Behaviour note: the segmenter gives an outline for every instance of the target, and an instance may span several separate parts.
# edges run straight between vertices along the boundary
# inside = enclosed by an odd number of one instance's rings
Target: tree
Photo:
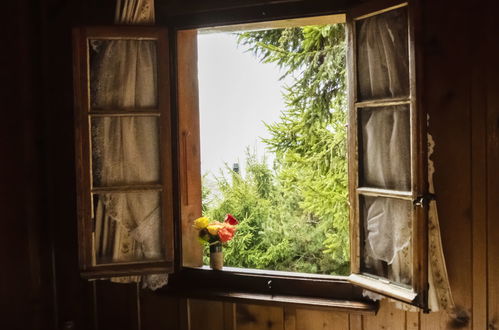
[[[264,141],[276,155],[275,167],[271,169],[248,154],[247,174],[245,178],[233,172],[229,178],[221,177],[217,183],[223,197],[209,208],[208,214],[222,219],[225,213],[232,213],[242,220],[238,236],[225,251],[227,264],[240,267],[274,269],[333,274],[347,274],[349,266],[346,142],[345,49],[345,34],[344,25],[311,26],[239,33],[239,43],[247,47],[262,63],[275,62],[283,71],[283,78],[292,77],[293,83],[286,87],[284,94],[286,106],[278,122],[266,125],[272,136]]]

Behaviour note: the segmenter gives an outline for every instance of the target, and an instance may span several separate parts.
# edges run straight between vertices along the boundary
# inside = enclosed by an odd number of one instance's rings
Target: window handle
[[[431,200],[435,200],[436,198],[435,194],[433,194],[427,193],[429,194],[422,195],[417,197],[413,202],[414,207],[421,207],[423,208],[428,206],[431,201]]]

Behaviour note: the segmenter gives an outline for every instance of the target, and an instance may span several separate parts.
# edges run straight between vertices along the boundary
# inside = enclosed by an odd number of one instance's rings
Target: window
[[[167,30],[155,28],[122,27],[118,28],[80,28],[74,30],[76,135],[78,192],[79,240],[80,266],[84,277],[114,276],[149,273],[171,273],[173,269],[173,222],[171,137]]]
[[[297,276],[293,273],[246,272],[238,270],[231,272],[211,272],[196,268],[202,265],[202,254],[191,222],[201,214],[201,191],[195,30],[178,30],[176,34],[176,83],[169,89],[167,30],[155,28],[132,28],[116,27],[107,29],[84,28],[75,30],[75,82],[79,228],[81,268],[84,276],[98,278],[109,276],[173,272],[175,256],[179,267],[172,283],[189,283],[192,288],[200,289],[199,272],[204,278],[224,279],[218,290],[227,293],[227,287],[254,293],[270,293],[274,302],[278,294],[343,299],[360,299],[360,290],[347,286],[345,278],[325,278],[318,275]],[[427,284],[426,218],[425,117],[418,103],[412,3],[386,2],[382,4],[370,2],[347,11],[349,98],[349,192],[350,198],[351,270],[349,281],[359,287],[425,308]],[[103,56],[103,52],[117,50],[120,46],[126,48],[141,47],[133,61],[138,67],[132,76],[124,69],[128,59],[114,56]],[[106,57],[114,59],[106,63],[117,75],[99,74]],[[170,113],[170,90],[175,90],[176,109]],[[123,87],[135,82],[133,97]],[[365,305],[357,308],[365,311],[370,309]],[[179,234],[174,242],[174,227]]]

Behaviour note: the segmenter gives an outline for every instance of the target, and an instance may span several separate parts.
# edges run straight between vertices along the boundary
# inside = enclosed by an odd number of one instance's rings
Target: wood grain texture
[[[178,142],[180,191],[181,228],[182,238],[182,262],[183,266],[198,267],[202,265],[202,249],[197,239],[197,232],[193,227],[193,221],[202,215],[201,208],[201,185],[200,150],[199,111],[197,65],[197,30],[184,30],[177,33],[177,87],[178,121],[179,131]]]
[[[305,330],[348,329],[349,327],[349,320],[348,313],[334,312],[326,312],[310,310],[298,309],[296,311],[296,329]]]
[[[423,104],[429,115],[429,130],[436,143],[433,157],[435,168],[434,180],[443,246],[452,293],[461,313],[470,315],[472,304],[472,218],[471,187],[472,177],[471,131],[470,118],[472,105],[470,101],[470,65],[463,66],[459,63],[471,63],[470,52],[466,51],[470,46],[471,39],[474,35],[471,30],[463,29],[462,24],[467,18],[469,2],[461,0],[453,2],[453,9],[449,10],[448,3],[431,1],[422,3],[423,14],[424,48],[423,52],[424,60],[424,92]],[[470,329],[469,319],[456,326],[449,317],[447,324],[438,326],[453,328],[459,326],[463,329]]]
[[[499,144],[498,122],[499,96],[498,43],[497,4],[491,0],[477,2],[441,0],[437,1],[423,1],[424,41],[425,105],[431,113],[430,125],[437,142],[437,172],[435,180],[442,225],[443,241],[452,288],[458,303],[466,314],[473,312],[475,330],[499,329],[499,220],[499,174]],[[70,27],[80,23],[112,23],[114,1],[87,0],[47,1],[41,4],[43,13],[27,13],[26,0],[19,0],[14,5],[23,7],[14,18],[5,44],[18,45],[31,41],[18,39],[28,35],[26,23],[28,17],[42,15],[44,20],[43,45],[45,50],[40,63],[44,78],[42,90],[45,96],[42,100],[31,94],[27,85],[36,73],[31,71],[26,56],[37,57],[36,53],[25,47],[26,54],[16,61],[12,53],[6,63],[17,63],[6,71],[18,93],[3,99],[2,107],[9,110],[2,123],[7,129],[1,132],[4,154],[2,183],[10,191],[1,195],[4,207],[2,237],[8,259],[2,258],[2,270],[10,267],[20,272],[3,273],[1,290],[4,303],[2,326],[7,329],[23,324],[25,329],[37,329],[36,322],[42,322],[40,304],[50,304],[49,299],[29,290],[27,285],[37,274],[28,274],[26,247],[32,249],[38,245],[35,238],[28,235],[24,215],[38,217],[31,199],[24,199],[26,192],[15,181],[35,166],[44,170],[46,189],[41,191],[30,185],[24,187],[46,202],[49,221],[53,223],[52,234],[36,232],[44,243],[49,237],[54,247],[57,312],[49,316],[56,322],[46,329],[93,329],[92,285],[78,277],[75,211],[75,191],[72,100]],[[144,330],[148,324],[170,330],[185,330],[183,313],[170,321],[167,309],[176,303],[159,296],[145,298],[141,295],[141,322]],[[392,318],[391,329],[411,330],[410,320],[417,318],[411,313],[405,313],[405,327],[399,313],[383,303],[378,316],[366,317],[349,315],[349,330],[380,329]],[[470,329],[470,325],[457,325],[443,312],[419,315],[419,328],[423,330]],[[112,290],[105,289],[98,293],[100,304],[108,302],[109,317],[116,316],[123,303],[114,301],[121,299],[137,299],[131,294],[116,292],[128,288],[120,286]],[[486,111],[486,170],[485,187],[479,182],[485,180],[478,171],[484,160],[479,159],[481,144],[476,120],[479,111]],[[20,155],[24,142],[33,145],[32,137],[43,139],[38,142],[45,158],[26,165],[26,158]],[[473,54],[478,41],[475,27],[486,20],[487,48]],[[217,6],[247,4],[251,1],[206,1],[195,2],[200,6],[216,12]],[[482,267],[483,250],[472,246],[479,239],[487,246],[486,259],[487,275],[472,269]],[[37,111],[43,111],[44,134],[39,135],[30,124],[38,116]],[[479,234],[474,218],[487,216],[487,235]],[[486,80],[486,108],[481,108],[476,101],[482,95],[481,79]],[[286,330],[294,330],[291,325],[300,322],[284,309]],[[188,14],[191,1],[167,1]],[[486,215],[480,215],[477,208],[482,198],[486,198]],[[480,60],[487,73],[482,76],[472,68]],[[483,307],[483,282],[487,283],[487,306]],[[478,198],[477,191],[485,189],[488,195]],[[50,267],[46,259],[40,259],[41,267]],[[40,315],[38,320],[28,320],[27,315]],[[489,321],[482,329],[484,313]],[[300,5],[296,5],[293,12],[301,12]],[[204,324],[202,329],[212,329],[211,325]],[[187,305],[176,299],[180,308]],[[122,329],[113,326],[102,330]],[[12,248],[17,253],[8,255]],[[24,319],[25,323],[12,323]],[[12,99],[21,100],[16,105]],[[36,109],[43,103],[43,110]],[[475,10],[481,11],[469,16]]]
[[[475,4],[470,7],[469,16],[481,23],[475,25],[474,32],[472,37],[475,42],[471,48],[471,104],[472,108],[471,119],[472,195],[472,265],[473,282],[472,297],[472,329],[487,329],[487,282],[484,278],[487,273],[487,238],[487,212],[487,189],[483,189],[487,184],[487,126],[487,87],[487,80],[482,78],[487,75],[488,65],[482,58],[488,51],[486,28],[486,21],[483,17],[483,4]]]
[[[140,330],[138,310],[137,284],[133,283],[129,284],[113,283],[109,281],[96,281],[96,304],[98,329]]]
[[[236,308],[236,318],[237,330],[284,330],[284,311],[282,307],[278,307],[246,304],[238,304]]]
[[[406,329],[405,314],[406,312],[395,308],[394,304],[384,299],[381,303],[380,309],[376,316],[363,316],[363,326],[362,330],[377,330],[381,329],[388,330],[393,330]]]
[[[141,330],[177,330],[181,329],[180,325],[179,308],[180,301],[178,299],[164,295],[159,292],[146,289],[140,291],[140,310]]]
[[[499,52],[499,29],[496,16],[499,5],[496,1],[488,1],[488,9],[486,12],[486,30],[488,33],[486,60],[487,66],[487,112],[486,116],[487,120],[487,212],[488,221],[487,224],[487,239],[488,251],[487,257],[488,273],[483,277],[487,280],[488,286],[488,299],[487,303],[488,329],[493,330],[499,329],[499,241],[498,237],[499,229],[499,118],[499,66],[497,60],[497,55]]]
[[[223,330],[225,318],[224,317],[224,302],[215,301],[188,299],[189,309],[190,322],[188,330]]]

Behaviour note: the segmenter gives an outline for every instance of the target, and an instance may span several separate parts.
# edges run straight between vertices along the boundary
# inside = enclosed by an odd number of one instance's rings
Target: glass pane
[[[408,104],[399,106],[368,108],[363,108],[359,109],[359,181],[362,186],[407,191],[411,191],[411,159],[410,138],[411,134],[410,127],[410,113]]]
[[[361,225],[363,229],[363,251],[361,260],[362,266],[362,272],[379,276],[400,284],[412,285],[412,244],[411,240],[412,224],[412,210],[413,206],[411,201],[380,197],[360,196],[360,205]]]
[[[150,40],[110,40],[90,39],[89,44],[90,70],[90,108],[94,110],[117,110],[126,109],[135,110],[157,108],[158,101],[157,88],[157,64],[156,41]]]
[[[106,187],[124,185],[160,183],[159,138],[159,125],[157,117],[96,117],[91,119],[92,153],[92,178],[94,187]]]
[[[164,239],[163,235],[160,202],[160,192],[144,192],[95,194],[93,198],[95,227],[93,235],[95,264],[122,263],[157,260],[163,259],[164,253]]]
[[[357,59],[358,81],[358,101],[371,99],[400,97],[409,96],[409,73],[408,50],[408,27],[407,8],[402,8],[371,17],[358,21],[356,26],[357,32]]]

